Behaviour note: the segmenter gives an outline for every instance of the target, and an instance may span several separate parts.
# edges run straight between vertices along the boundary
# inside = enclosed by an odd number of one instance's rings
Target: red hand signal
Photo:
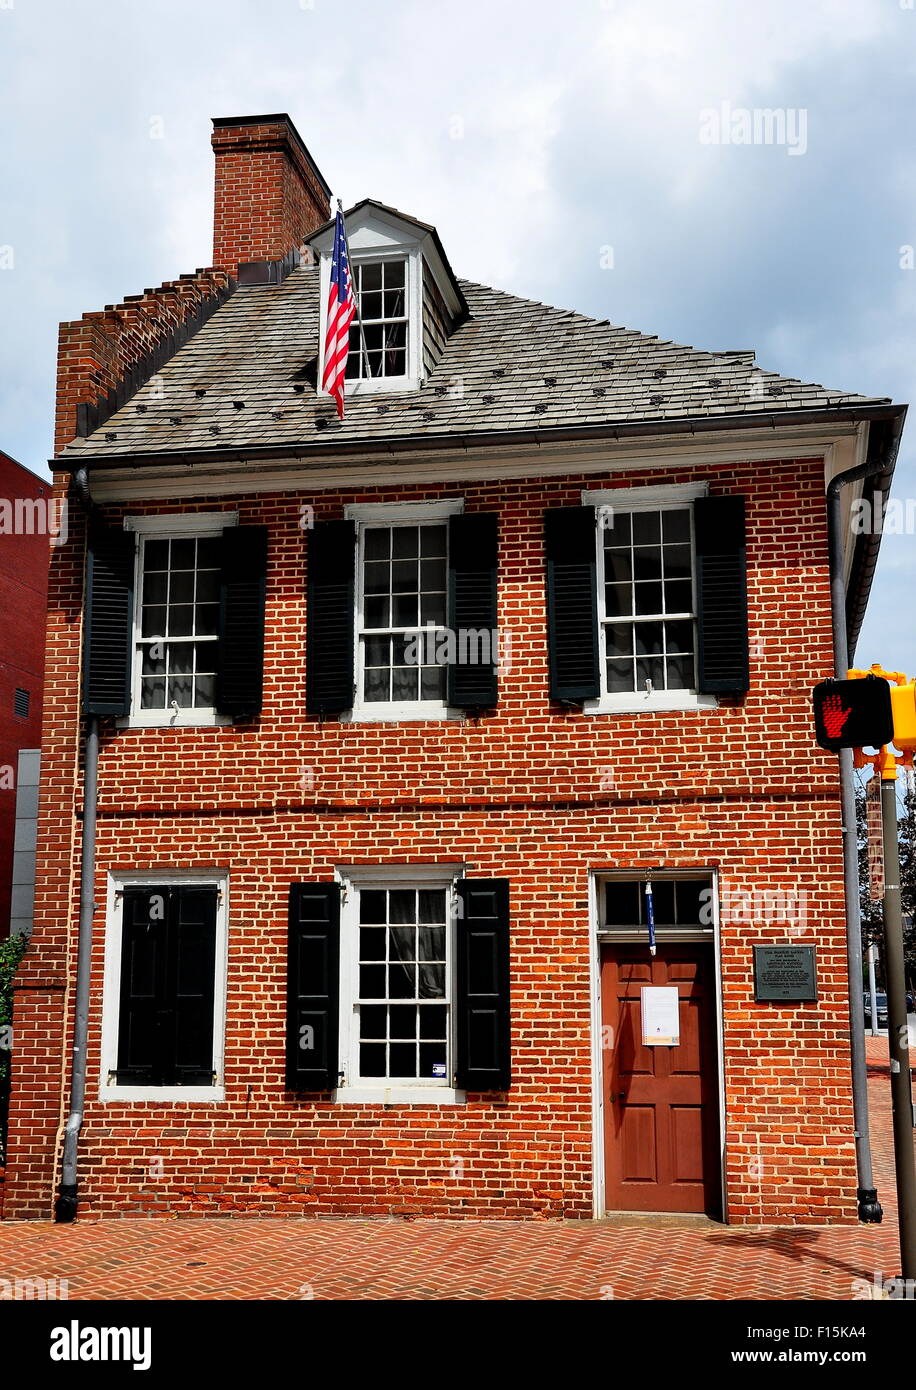
[[[827,695],[823,701],[822,712],[823,725],[828,738],[833,739],[838,739],[852,710],[844,709],[840,697],[836,695]]]

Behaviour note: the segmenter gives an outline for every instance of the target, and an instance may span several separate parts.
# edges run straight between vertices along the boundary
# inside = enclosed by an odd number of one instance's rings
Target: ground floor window
[[[150,883],[127,882],[114,886],[106,961],[105,1004],[103,1023],[103,1092],[135,1096],[138,1091],[188,1093],[211,1092],[221,1084],[224,989],[224,892],[219,882],[165,881]]]
[[[450,893],[446,886],[375,887],[366,885],[355,889],[357,901],[354,926],[357,971],[353,984],[353,1029],[351,1039],[351,1081],[358,1083],[397,1082],[448,1085],[451,1072],[451,977],[452,955],[449,926]]]

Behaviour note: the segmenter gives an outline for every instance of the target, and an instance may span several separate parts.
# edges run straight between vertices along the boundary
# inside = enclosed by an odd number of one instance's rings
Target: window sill
[[[655,693],[648,695],[629,694],[604,696],[597,700],[587,700],[583,706],[583,713],[590,715],[702,710],[717,708],[717,697],[713,694],[702,694],[687,691]]]
[[[426,708],[418,704],[380,704],[376,706],[368,705],[353,709],[341,715],[340,722],[346,723],[381,722],[398,723],[431,721],[435,722],[460,721],[466,717],[463,710],[440,705]]]
[[[396,377],[347,378],[345,382],[345,393],[352,397],[390,392],[398,392],[419,391],[421,384],[420,378],[405,375]]]
[[[118,729],[153,728],[221,727],[232,723],[231,716],[219,714],[212,710],[193,710],[176,712],[156,710],[120,718],[115,722]]]
[[[99,1098],[102,1103],[137,1102],[157,1102],[165,1104],[208,1103],[221,1103],[225,1101],[225,1090],[222,1086],[200,1087],[173,1087],[113,1086],[105,1085],[100,1088]]]
[[[363,1086],[339,1087],[332,1094],[332,1102],[338,1104],[411,1105],[438,1106],[461,1105],[466,1104],[466,1092],[452,1088],[431,1086],[400,1086],[375,1089]]]

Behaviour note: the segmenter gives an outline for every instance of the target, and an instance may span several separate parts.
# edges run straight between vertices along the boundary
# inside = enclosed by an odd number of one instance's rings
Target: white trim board
[[[411,502],[357,503],[345,504],[344,518],[354,520],[358,523],[376,522],[386,524],[431,522],[441,520],[447,520],[450,516],[463,513],[464,505],[463,497]]]
[[[641,488],[583,490],[581,494],[582,505],[592,505],[598,508],[609,507],[627,511],[654,510],[667,505],[687,504],[708,495],[709,486],[708,479],[694,483],[676,484],[650,484]]]
[[[777,431],[728,431],[714,437],[689,435],[637,440],[518,446],[453,445],[446,435],[438,449],[432,442],[428,452],[399,451],[395,440],[389,450],[373,450],[341,460],[301,457],[287,460],[245,459],[241,448],[239,463],[214,462],[202,457],[192,464],[157,465],[153,462],[115,469],[92,466],[91,479],[93,495],[100,502],[208,497],[248,496],[258,493],[296,491],[309,495],[321,490],[366,486],[474,481],[567,476],[579,473],[625,472],[643,469],[728,466],[760,461],[820,457],[825,462],[825,484],[840,465],[849,467],[854,460],[857,426],[837,425],[830,433],[816,426],[782,434]]]
[[[238,511],[220,511],[147,515],[124,515],[123,528],[140,534],[171,535],[208,535],[219,534],[225,529],[238,525]]]

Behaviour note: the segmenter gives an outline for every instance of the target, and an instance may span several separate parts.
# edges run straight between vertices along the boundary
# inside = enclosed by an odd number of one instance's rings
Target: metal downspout
[[[86,1083],[90,979],[95,880],[98,747],[98,715],[89,715],[86,729],[80,880],[80,903],[74,1031],[71,1059],[70,1112],[65,1128],[61,1178],[54,1213],[56,1222],[70,1222],[76,1217],[78,1202],[77,1163],[79,1137],[82,1126]],[[94,510],[85,469],[78,469],[73,479],[78,499],[88,515]]]
[[[857,1204],[859,1221],[870,1223],[880,1223],[883,1213],[874,1184],[870,1139],[867,1088],[867,1071],[862,1004],[863,965],[860,916],[858,848],[852,749],[844,749],[839,754],[842,817],[849,1021],[857,1171]],[[847,626],[840,492],[844,484],[885,471],[886,463],[881,458],[869,460],[834,477],[829,484],[826,493],[830,570],[834,672],[836,678],[845,680],[850,661]]]

